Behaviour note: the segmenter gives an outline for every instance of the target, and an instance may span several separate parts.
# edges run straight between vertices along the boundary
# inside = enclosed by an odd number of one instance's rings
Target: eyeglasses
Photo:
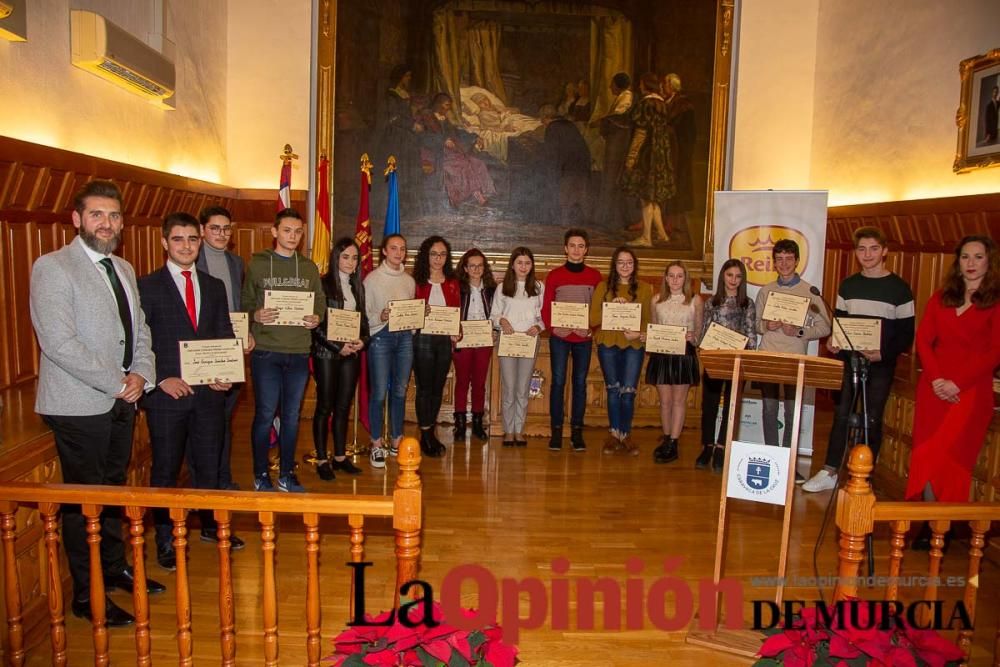
[[[632,261],[618,261],[617,260],[616,265],[622,267],[630,267],[634,266],[634,262]]]
[[[223,226],[215,225],[208,225],[206,228],[208,231],[214,234],[229,235],[233,233],[233,227],[230,225]]]
[[[482,270],[485,268],[483,264],[467,264],[466,266],[467,270]]]
[[[429,256],[435,258],[447,258],[449,253],[445,252],[435,252],[433,251],[429,253]]]

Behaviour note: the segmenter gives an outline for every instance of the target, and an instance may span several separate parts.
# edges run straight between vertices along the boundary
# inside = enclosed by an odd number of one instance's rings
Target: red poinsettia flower
[[[811,667],[815,659],[815,652],[812,645],[808,643],[806,633],[799,630],[787,630],[782,633],[771,636],[764,642],[758,655],[774,658],[780,657],[783,663],[790,667]]]
[[[517,654],[517,647],[505,643],[498,638],[495,640],[489,640],[485,643],[486,647],[484,658],[495,667],[514,667]]]
[[[944,667],[949,661],[962,661],[966,656],[955,643],[943,637],[937,632],[933,630],[923,630],[910,627],[906,627],[904,633],[905,639],[911,642],[919,657],[930,667]]]

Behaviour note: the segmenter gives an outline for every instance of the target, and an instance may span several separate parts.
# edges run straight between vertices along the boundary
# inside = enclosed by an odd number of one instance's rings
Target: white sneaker
[[[370,464],[373,468],[380,469],[385,468],[386,464],[386,450],[381,447],[372,447],[370,454]]]
[[[804,484],[802,486],[803,490],[810,493],[824,491],[836,488],[838,479],[838,475],[823,468]]]

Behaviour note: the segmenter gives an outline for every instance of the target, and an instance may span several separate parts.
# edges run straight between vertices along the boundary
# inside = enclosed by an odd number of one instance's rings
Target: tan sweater
[[[805,354],[809,341],[823,338],[831,334],[831,323],[827,316],[826,309],[821,297],[811,294],[810,290],[812,286],[802,279],[792,287],[779,286],[776,280],[760,288],[755,300],[756,314],[756,328],[761,337],[758,349],[764,351]],[[762,318],[767,296],[773,291],[780,291],[809,298],[812,302],[803,327],[801,337],[796,335],[788,336],[780,329],[769,332]]]

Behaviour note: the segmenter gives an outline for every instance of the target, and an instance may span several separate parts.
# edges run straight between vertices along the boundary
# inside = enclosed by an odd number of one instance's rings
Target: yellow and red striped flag
[[[329,170],[329,161],[324,155],[319,162],[317,171],[318,193],[316,201],[316,215],[312,245],[312,259],[319,269],[321,276],[327,272],[331,241],[330,201],[328,184]]]

